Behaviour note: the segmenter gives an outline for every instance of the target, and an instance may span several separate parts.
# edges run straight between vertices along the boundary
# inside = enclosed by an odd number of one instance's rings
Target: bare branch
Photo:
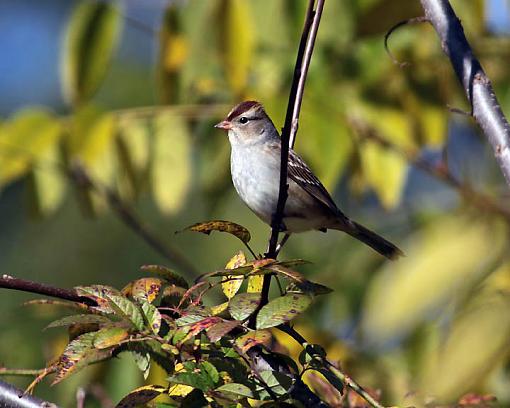
[[[457,17],[448,0],[420,0],[426,17],[434,27],[441,41],[442,49],[449,58],[457,76],[463,87],[472,108],[473,117],[481,128],[493,148],[494,153],[506,181],[510,186],[510,126],[502,111],[489,79],[474,54],[466,38],[460,21]]]
[[[24,391],[17,388],[12,385],[2,381],[0,381],[0,407],[25,408],[39,408],[43,407],[48,408],[57,408],[57,405],[40,399],[31,395],[25,394],[24,395]]]

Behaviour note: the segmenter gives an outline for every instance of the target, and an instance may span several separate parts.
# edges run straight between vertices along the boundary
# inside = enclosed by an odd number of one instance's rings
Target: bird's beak
[[[225,120],[215,125],[214,127],[217,128],[227,131],[231,129],[232,129],[232,123],[229,121]]]

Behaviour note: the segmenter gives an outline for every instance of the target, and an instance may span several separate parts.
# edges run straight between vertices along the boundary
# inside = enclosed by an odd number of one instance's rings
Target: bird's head
[[[230,112],[225,120],[215,125],[216,128],[222,129],[228,132],[229,140],[232,146],[237,145],[251,145],[264,142],[278,136],[277,130],[261,104],[255,101],[244,101],[233,108]]]

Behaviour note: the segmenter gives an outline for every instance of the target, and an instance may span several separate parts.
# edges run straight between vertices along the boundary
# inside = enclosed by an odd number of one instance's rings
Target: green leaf
[[[291,320],[308,308],[312,301],[312,298],[308,295],[302,294],[290,293],[282,297],[274,299],[264,306],[261,309],[257,315],[256,324],[257,329],[261,329],[273,327]]]
[[[144,405],[151,401],[160,395],[167,392],[167,388],[159,385],[146,385],[132,391],[118,402],[115,408],[131,408]]]
[[[142,314],[136,305],[128,299],[122,296],[118,295],[108,295],[107,297],[110,306],[119,316],[128,321],[133,325],[133,327],[139,331],[143,331],[144,327],[144,322]]]
[[[102,315],[86,314],[82,314],[76,315],[67,316],[61,319],[51,322],[46,328],[64,327],[76,324],[97,324],[102,325],[106,324],[110,324],[113,322],[108,318]]]
[[[191,183],[191,144],[188,126],[183,117],[168,113],[158,115],[155,121],[155,132],[153,136],[153,150],[154,154],[152,166],[151,183],[155,201],[159,209],[166,214],[174,214],[182,208]]]
[[[95,336],[93,342],[94,347],[98,349],[105,349],[114,346],[118,345],[121,341],[125,340],[129,335],[128,331],[124,328],[120,327],[111,327],[107,328],[104,328],[97,331]]]
[[[89,99],[96,91],[104,77],[117,44],[122,22],[122,15],[112,3],[82,1],[75,7],[65,33],[64,53],[61,60],[63,79],[63,92],[68,103],[76,105]]]
[[[260,303],[261,298],[260,293],[241,293],[233,297],[229,302],[229,311],[232,317],[237,320],[243,320],[247,318],[256,311]]]
[[[250,398],[255,398],[253,391],[247,386],[243,384],[237,383],[227,383],[215,389],[215,391],[227,393],[245,397]]]
[[[66,378],[73,373],[90,364],[109,358],[112,354],[113,348],[105,349],[96,349],[93,344],[96,334],[95,332],[88,332],[77,337],[68,344],[59,359],[56,365],[57,369],[55,377],[52,385],[56,384]]]
[[[140,269],[145,272],[148,272],[160,275],[161,276],[170,283],[172,283],[180,287],[187,289],[189,288],[187,281],[182,277],[172,270],[164,266],[158,265],[143,265]]]
[[[138,367],[142,372],[145,380],[146,379],[147,379],[150,371],[151,361],[150,354],[149,352],[139,351],[129,351],[132,355],[134,360]]]
[[[185,228],[178,232],[188,231],[199,232],[208,235],[213,231],[225,232],[235,236],[243,242],[248,243],[251,238],[250,232],[244,227],[236,223],[228,221],[218,220],[214,220],[212,221],[202,222],[194,224]]]
[[[204,361],[200,363],[200,369],[209,376],[213,383],[217,383],[219,380],[219,374],[215,366],[209,362],[208,361]]]
[[[178,384],[187,385],[199,389],[203,391],[207,391],[214,388],[214,383],[207,373],[202,371],[200,372],[181,372],[177,373],[169,378],[169,382],[173,384]]]
[[[214,324],[208,328],[206,333],[211,342],[217,342],[236,327],[240,325],[240,321],[232,321],[224,320]]]
[[[241,286],[243,282],[243,278],[236,278],[233,276],[226,276],[222,281],[222,290],[229,300],[237,293]],[[245,254],[241,251],[240,251],[230,259],[225,268],[226,269],[233,269],[237,268],[246,264],[246,258]]]
[[[162,318],[160,312],[155,306],[145,300],[141,305],[141,308],[148,325],[153,333],[156,335],[158,334],[161,327],[161,322]]]
[[[262,380],[266,384],[267,384],[276,395],[281,396],[287,394],[289,389],[292,385],[292,379],[288,376],[282,373],[277,372],[272,370],[264,370],[259,373]],[[264,391],[264,387],[260,386],[260,391]]]

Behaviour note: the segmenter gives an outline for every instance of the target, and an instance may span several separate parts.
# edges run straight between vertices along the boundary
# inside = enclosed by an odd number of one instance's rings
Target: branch
[[[161,241],[153,231],[151,231],[123,201],[115,191],[108,187],[100,185],[94,182],[84,167],[77,163],[74,163],[68,172],[69,177],[79,188],[90,189],[105,198],[110,208],[118,217],[122,221],[136,234],[139,236],[157,252],[181,269],[187,274],[193,276],[199,275],[198,271],[182,253],[175,248],[169,246]]]
[[[354,391],[366,400],[368,404],[374,408],[385,408],[377,401],[360,385],[350,377],[325,359],[325,355],[315,352],[315,350],[305,338],[292,327],[288,324],[282,324],[284,325],[277,326],[277,328],[291,337],[303,347],[303,348],[311,358],[316,360],[323,364],[323,368],[327,369],[334,375],[346,386]]]
[[[55,287],[50,285],[17,278],[7,275],[2,275],[0,278],[0,288],[4,288],[39,294],[65,300],[81,303],[91,306],[97,306],[97,304],[91,299],[77,295],[77,294],[74,290]]]
[[[31,395],[25,394],[24,395],[24,391],[17,388],[12,385],[2,381],[0,381],[0,407],[25,408],[39,408],[43,407],[50,408],[57,408],[57,405],[40,399]]]
[[[508,185],[510,185],[510,126],[501,109],[489,79],[482,68],[480,63],[476,58],[466,38],[460,21],[457,17],[448,0],[420,0],[426,17],[434,27],[441,41],[442,49],[449,58],[457,76],[463,87],[472,108],[472,114],[493,148],[495,156]]]

